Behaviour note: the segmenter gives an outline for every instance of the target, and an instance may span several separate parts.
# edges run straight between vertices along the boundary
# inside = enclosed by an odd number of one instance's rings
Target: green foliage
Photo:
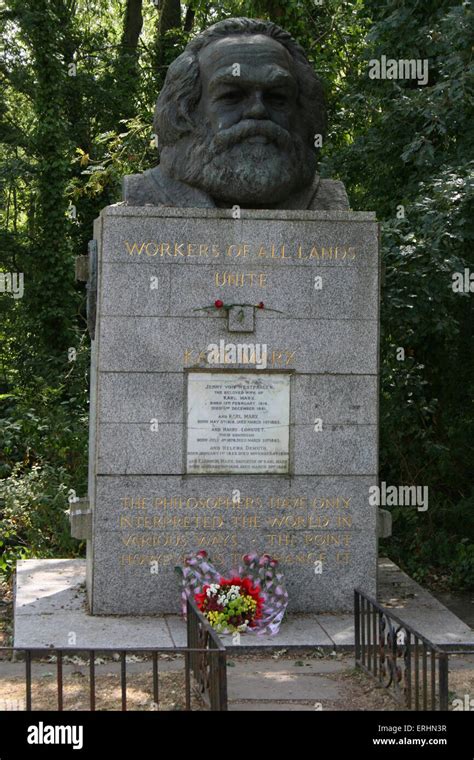
[[[63,557],[74,556],[77,550],[77,542],[70,537],[69,521],[66,512],[68,508],[67,491],[67,473],[65,469],[46,465],[42,466],[34,465],[25,471],[19,462],[14,468],[10,476],[0,481],[0,547],[2,551],[0,557],[0,575],[8,578],[13,570],[16,559],[24,559],[32,557]]]
[[[395,59],[428,58],[430,70],[428,86],[418,86],[411,81],[370,80],[367,75],[350,80],[342,99],[343,110],[355,113],[361,119],[351,142],[326,157],[326,171],[344,176],[355,208],[373,208],[382,222],[382,252],[385,274],[381,308],[382,328],[381,361],[381,479],[389,483],[424,484],[430,488],[430,504],[427,514],[394,509],[394,537],[384,545],[391,555],[420,579],[435,573],[449,573],[453,586],[473,585],[472,550],[474,540],[472,466],[474,459],[474,364],[472,348],[473,296],[452,293],[452,273],[473,267],[474,216],[473,153],[472,26],[473,14],[469,3],[443,2],[400,3],[391,0],[383,3],[364,3],[373,20],[360,69],[367,72],[367,62],[384,54]],[[399,346],[405,349],[405,361],[396,360]],[[404,218],[396,218],[400,206],[404,207]]]
[[[87,400],[89,352],[87,346],[82,346],[74,362],[64,370],[62,382],[54,386],[46,384],[41,378],[34,378],[25,388],[0,395],[0,448],[2,455],[0,462],[0,573],[8,578],[15,567],[16,559],[36,557],[75,556],[81,549],[81,545],[70,537],[69,522],[65,511],[68,506],[66,495],[70,488],[81,494],[87,491],[87,456],[88,434]]]

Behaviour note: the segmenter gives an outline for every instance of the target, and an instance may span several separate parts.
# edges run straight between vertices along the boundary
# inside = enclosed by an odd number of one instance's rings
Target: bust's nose
[[[262,91],[252,91],[245,100],[243,112],[243,118],[248,118],[261,119],[268,118],[268,113],[265,105]]]

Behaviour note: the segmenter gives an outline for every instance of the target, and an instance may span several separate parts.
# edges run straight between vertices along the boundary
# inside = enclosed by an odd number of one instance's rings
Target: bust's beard
[[[298,134],[292,135],[271,122],[254,120],[245,122],[215,136],[209,124],[198,127],[193,134],[181,139],[176,145],[162,148],[160,166],[164,172],[175,179],[207,192],[218,203],[237,204],[243,206],[263,207],[279,203],[311,182],[316,169],[316,156],[314,148],[309,148]],[[263,135],[270,141],[262,143],[248,141],[253,137]]]

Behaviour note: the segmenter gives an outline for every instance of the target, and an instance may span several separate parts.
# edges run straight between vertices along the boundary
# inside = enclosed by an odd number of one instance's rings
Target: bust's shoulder
[[[204,192],[172,178],[166,174],[157,166],[142,173],[123,176],[122,184],[122,198],[129,206],[141,206],[146,205],[176,207],[215,207],[213,200]]]
[[[318,187],[308,207],[311,210],[342,210],[349,211],[350,207],[349,201],[345,187],[342,181],[329,179],[320,179]]]
[[[126,175],[122,178],[122,198],[128,205],[137,206],[141,206],[149,204],[154,205],[162,205],[163,201],[158,186],[150,175],[153,170],[148,170],[142,173]]]

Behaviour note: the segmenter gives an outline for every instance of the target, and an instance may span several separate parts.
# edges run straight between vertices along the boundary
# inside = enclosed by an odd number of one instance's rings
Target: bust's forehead
[[[216,72],[235,64],[256,66],[261,65],[274,65],[293,72],[293,63],[291,55],[284,46],[277,41],[265,35],[230,35],[214,41],[205,47],[199,54],[199,62],[201,66]]]

